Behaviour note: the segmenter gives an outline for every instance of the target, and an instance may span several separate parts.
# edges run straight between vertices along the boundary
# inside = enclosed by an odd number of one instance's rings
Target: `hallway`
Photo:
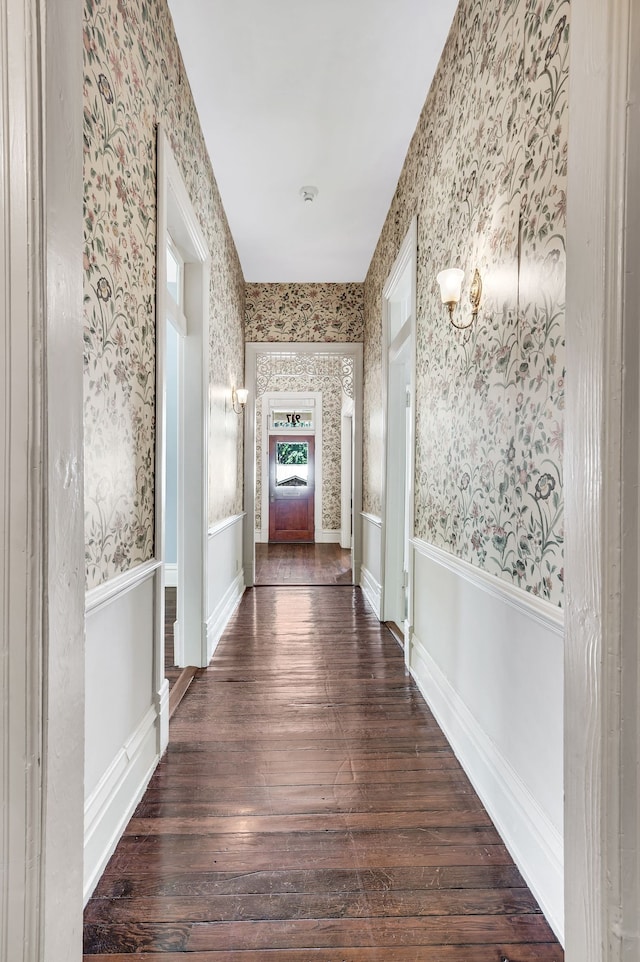
[[[85,911],[85,959],[120,962],[134,954],[148,962],[214,962],[312,962],[561,962],[564,955],[410,677],[406,674],[401,649],[364,603],[359,589],[345,588],[262,587],[247,591],[208,668],[197,676],[171,722],[170,746]]]
[[[255,547],[256,569],[255,584],[263,586],[288,585],[347,585],[352,583],[351,552],[341,548],[338,544],[258,543]]]

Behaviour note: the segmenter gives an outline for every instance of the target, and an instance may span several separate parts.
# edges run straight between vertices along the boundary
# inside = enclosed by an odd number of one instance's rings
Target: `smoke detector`
[[[311,185],[301,187],[299,193],[302,199],[306,203],[313,203],[318,195],[318,187]]]

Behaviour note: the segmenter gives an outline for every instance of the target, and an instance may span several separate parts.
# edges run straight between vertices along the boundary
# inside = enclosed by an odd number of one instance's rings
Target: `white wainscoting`
[[[381,618],[382,606],[382,595],[381,572],[382,568],[381,551],[382,520],[378,517],[362,511],[361,515],[362,529],[362,563],[360,573],[360,586],[366,599],[379,619]]]
[[[208,659],[210,660],[232,613],[239,602],[245,590],[243,567],[243,526],[244,514],[237,514],[209,528],[208,535],[207,562],[207,603],[206,640]]]
[[[168,684],[164,682],[154,692],[154,595],[156,578],[161,574],[159,562],[150,561],[89,591],[86,596],[85,725],[85,775],[84,898],[88,899],[146,787],[161,755],[161,716],[168,713]]]
[[[561,610],[423,541],[412,540],[414,580],[414,625],[408,657],[409,669],[556,934],[562,941],[564,924],[563,868],[563,618]]]

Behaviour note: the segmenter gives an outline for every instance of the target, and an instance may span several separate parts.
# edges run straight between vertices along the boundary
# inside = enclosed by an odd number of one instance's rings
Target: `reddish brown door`
[[[269,540],[273,542],[314,542],[314,436],[271,436],[269,443]]]

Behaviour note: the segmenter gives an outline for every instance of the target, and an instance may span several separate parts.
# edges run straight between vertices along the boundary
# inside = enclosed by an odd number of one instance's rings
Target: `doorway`
[[[245,440],[245,500],[246,520],[244,536],[245,584],[357,584],[360,574],[361,543],[360,528],[362,444],[361,435],[362,401],[362,344],[247,343],[245,383],[248,387],[251,407],[247,412]],[[313,510],[307,500],[306,517],[284,523],[276,521],[275,531],[270,531],[271,497],[276,511],[294,511],[289,502],[303,501],[302,484],[295,478],[271,491],[275,468],[270,469],[269,438],[274,437],[284,443],[313,436]],[[300,414],[300,422],[287,422]]]
[[[417,222],[414,218],[383,290],[384,380],[386,392],[385,417],[385,462],[382,567],[382,620],[386,622],[407,654],[411,627],[411,566],[410,540],[413,533],[414,380],[415,334],[415,297]]]
[[[404,644],[404,628],[408,612],[407,596],[408,578],[408,542],[407,523],[408,469],[407,464],[409,448],[408,431],[408,400],[410,388],[409,337],[404,335],[399,345],[394,344],[389,350],[388,367],[388,391],[387,402],[388,424],[394,427],[388,432],[387,453],[385,531],[385,570],[383,620],[388,623],[398,640]]]
[[[314,513],[315,509],[315,436],[283,436],[271,435],[269,439],[269,543],[294,542],[313,543],[315,539]]]
[[[205,363],[208,340],[208,298],[210,263],[207,245],[164,131],[158,127],[157,313],[167,321],[158,324],[157,337],[156,553],[159,565],[155,596],[155,652],[154,673],[161,710],[161,751],[168,741],[168,719],[176,697],[194,668],[206,665],[208,661],[202,626],[206,619],[204,586],[206,577],[206,472],[207,460],[206,403],[208,378]],[[165,629],[175,649],[165,660]],[[165,583],[171,589],[165,611]],[[170,679],[176,683],[169,697]],[[168,670],[165,661],[173,662]]]
[[[165,487],[164,536],[165,554],[165,674],[171,688],[179,676],[184,657],[180,627],[180,611],[182,599],[178,598],[179,545],[182,540],[180,504],[180,466],[183,461],[181,422],[182,417],[183,369],[183,341],[187,333],[187,325],[184,313],[184,261],[177,246],[168,233],[166,247],[167,267],[165,341],[165,440],[164,453]]]

